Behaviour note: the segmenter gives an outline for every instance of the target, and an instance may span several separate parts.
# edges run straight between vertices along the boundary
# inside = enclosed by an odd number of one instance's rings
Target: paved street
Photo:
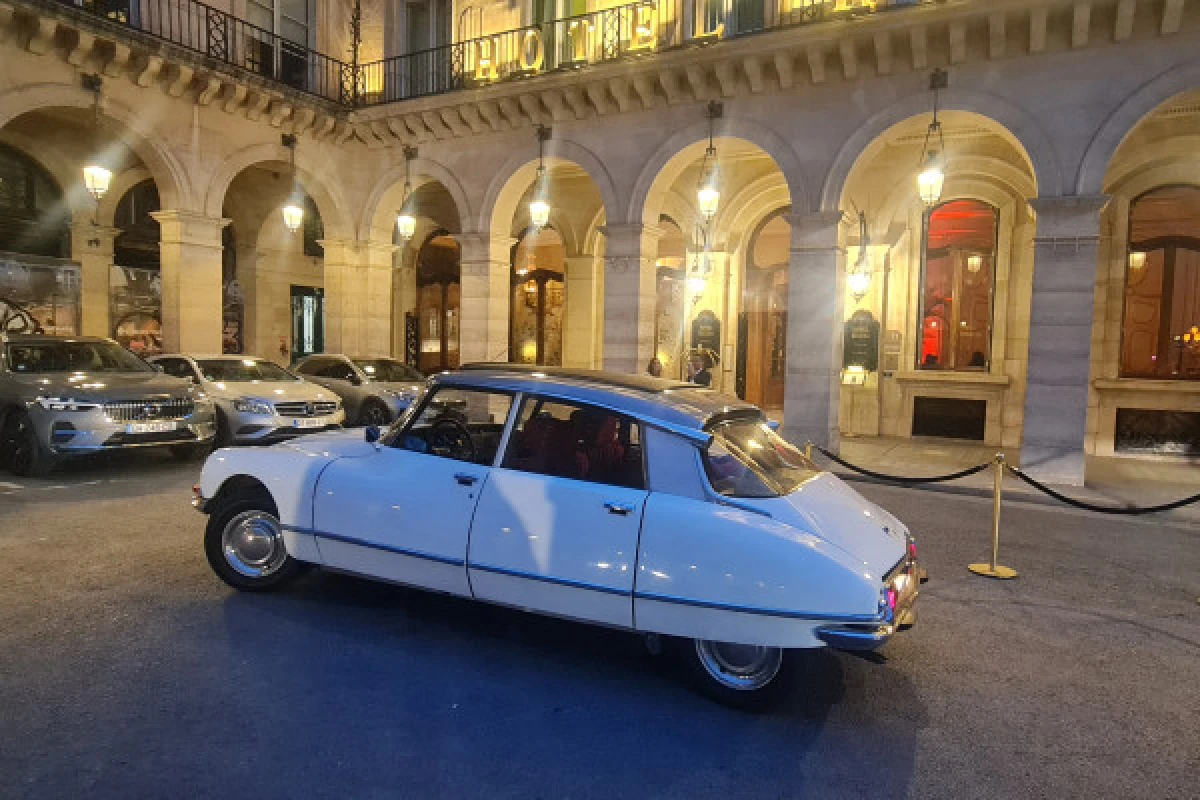
[[[146,454],[113,462],[81,465],[43,482],[0,478],[0,797],[676,798],[889,797],[1195,797],[1200,761],[1200,527],[1185,522],[1115,519],[1017,503],[1005,506],[1003,560],[1023,573],[1018,582],[996,583],[971,576],[964,565],[987,554],[987,500],[857,484],[914,527],[931,574],[915,629],[890,644],[882,663],[822,651],[801,662],[790,702],[768,714],[734,713],[693,694],[670,667],[621,634],[317,572],[280,595],[233,594],[210,573],[199,544],[204,520],[186,504],[197,467]]]

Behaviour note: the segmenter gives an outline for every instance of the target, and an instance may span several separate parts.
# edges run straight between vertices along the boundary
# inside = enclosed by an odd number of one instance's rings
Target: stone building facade
[[[204,5],[184,0],[0,0],[0,276],[0,297],[58,331],[117,336],[134,348],[255,354],[284,362],[310,350],[404,357],[431,370],[484,359],[642,372],[657,357],[668,375],[683,376],[693,356],[710,361],[714,386],[768,407],[793,439],[837,445],[840,437],[944,436],[993,444],[1049,480],[1082,483],[1092,458],[1124,458],[1187,466],[1200,457],[1200,80],[1200,4],[1183,0],[663,0],[643,3],[380,0],[355,7],[342,0],[242,0]],[[922,198],[916,181],[932,149],[945,179],[937,198]],[[103,161],[112,183],[98,200],[84,188],[82,168]],[[720,193],[715,213],[703,214],[697,189],[711,184]],[[401,210],[417,218],[411,239],[396,236]],[[284,225],[284,205],[304,211],[295,232]],[[545,226],[530,217],[532,200],[549,204]]]

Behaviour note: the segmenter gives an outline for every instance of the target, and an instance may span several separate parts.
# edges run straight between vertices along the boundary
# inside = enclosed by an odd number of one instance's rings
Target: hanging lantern
[[[709,143],[704,156],[697,191],[698,210],[706,223],[711,221],[718,211],[720,202],[719,173],[714,137],[715,120],[723,116],[723,104],[712,100],[707,109],[709,124]]]
[[[550,205],[540,193],[529,203],[529,212],[531,224],[538,229],[544,228],[549,223]]]
[[[539,150],[539,164],[535,181],[535,189],[533,197],[529,205],[529,213],[531,225],[539,230],[549,223],[550,208],[547,191],[547,180],[544,159],[544,143],[550,139],[551,130],[544,126],[538,126],[537,131]]]
[[[849,274],[847,278],[847,284],[850,291],[856,301],[861,301],[870,289],[871,279],[871,274],[867,271],[857,271]]]
[[[933,94],[933,118],[926,132],[922,153],[925,159],[923,168],[917,177],[917,186],[920,198],[927,207],[932,207],[940,201],[945,183],[945,175],[942,155],[945,151],[944,133],[939,118],[939,91],[948,87],[948,75],[944,70],[938,69],[933,72],[930,79],[930,88]],[[937,146],[932,146],[936,136]]]
[[[304,211],[302,204],[295,197],[282,207],[284,224],[289,233],[294,233],[298,231],[303,223]]]
[[[1139,270],[1145,267],[1147,260],[1147,253],[1144,251],[1135,251],[1130,251],[1128,258],[1128,265],[1131,270]]]
[[[918,192],[923,203],[928,207],[936,206],[941,198],[945,182],[945,175],[938,154],[930,151],[926,167],[919,174],[917,178]]]
[[[105,167],[94,164],[83,167],[84,185],[87,191],[98,201],[107,193],[111,182],[112,172]]]
[[[411,192],[411,178],[410,174],[411,162],[417,155],[417,149],[407,145],[404,149],[405,165],[405,178],[402,207],[396,218],[396,236],[400,243],[406,243],[414,236],[416,228],[416,219],[411,210],[412,199]]]

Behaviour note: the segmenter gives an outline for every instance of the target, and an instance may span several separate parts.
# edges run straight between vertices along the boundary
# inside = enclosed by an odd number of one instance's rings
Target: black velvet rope
[[[930,477],[913,477],[888,475],[863,468],[845,461],[833,453],[818,445],[813,444],[812,447],[831,460],[846,468],[871,478],[892,483],[914,485],[928,483],[936,483],[952,481],[980,473],[992,466],[992,462],[985,463],[950,474]]]
[[[1193,495],[1173,502],[1154,506],[1143,507],[1126,506],[1122,507],[1102,506],[1073,499],[1062,494],[1029,476],[1019,469],[1010,465],[1006,465],[1007,469],[1014,475],[1032,487],[1059,501],[1080,509],[1100,513],[1119,515],[1143,515],[1174,510],[1200,501],[1200,494]]]

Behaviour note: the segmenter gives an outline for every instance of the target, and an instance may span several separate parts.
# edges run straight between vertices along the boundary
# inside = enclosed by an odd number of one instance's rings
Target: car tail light
[[[888,607],[890,611],[895,612],[897,601],[897,591],[893,588],[889,587],[886,591],[886,598]]]

